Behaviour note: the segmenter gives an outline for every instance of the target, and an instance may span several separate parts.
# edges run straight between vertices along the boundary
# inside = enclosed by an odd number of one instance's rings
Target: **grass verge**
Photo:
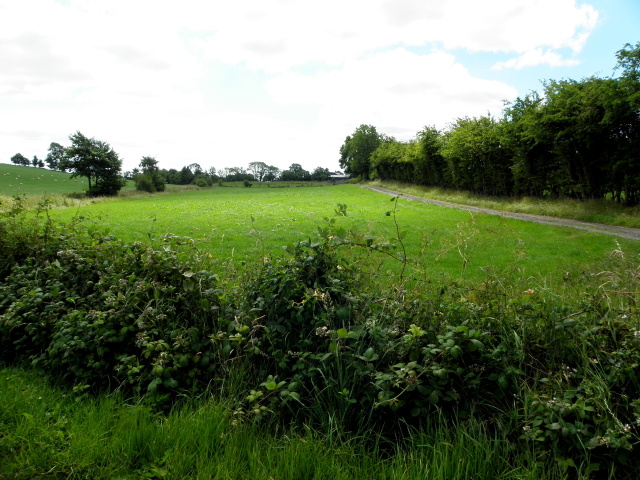
[[[572,199],[545,199],[528,197],[506,198],[475,195],[468,192],[425,187],[389,181],[371,181],[366,184],[384,187],[401,193],[405,193],[425,198],[510,212],[549,216],[610,225],[616,225],[633,228],[640,228],[640,206],[628,207],[610,201],[600,200],[581,201]]]
[[[545,465],[528,452],[515,451],[506,438],[475,419],[451,426],[443,417],[437,417],[404,441],[397,444],[372,432],[367,438],[350,436],[347,432],[335,431],[318,432],[306,427],[283,430],[270,425],[250,426],[234,426],[226,403],[212,396],[205,396],[185,403],[165,416],[156,414],[142,402],[134,403],[126,402],[116,393],[96,397],[76,396],[73,392],[48,385],[37,372],[15,368],[1,368],[0,376],[0,479],[24,479],[47,478],[83,479],[145,478],[160,479],[277,479],[281,480],[322,479],[368,480],[375,479],[440,479],[444,480],[480,478],[503,479],[540,479],[565,478],[554,464]]]

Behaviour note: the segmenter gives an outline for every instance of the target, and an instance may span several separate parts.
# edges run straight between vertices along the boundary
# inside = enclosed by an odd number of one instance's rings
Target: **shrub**
[[[137,175],[133,178],[136,185],[136,189],[140,191],[144,191],[150,193],[156,192],[156,187],[152,179],[149,175],[143,175]]]
[[[217,355],[209,336],[219,328],[221,290],[217,276],[195,269],[193,262],[179,260],[176,249],[183,239],[167,238],[161,250],[154,250],[142,244],[122,245],[94,230],[73,226],[70,231],[49,238],[46,245],[23,258],[14,255],[12,265],[0,285],[0,350],[3,361],[29,360],[32,364],[73,384],[87,385],[97,389],[118,386],[125,391],[138,394],[151,393],[159,399],[173,397],[179,391],[203,389],[219,366]]]
[[[208,176],[202,175],[196,177],[193,182],[196,186],[203,188],[212,186],[213,182],[211,178]]]

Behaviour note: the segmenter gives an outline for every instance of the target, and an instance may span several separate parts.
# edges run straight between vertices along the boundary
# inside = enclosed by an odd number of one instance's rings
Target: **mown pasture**
[[[407,271],[419,272],[423,279],[465,279],[472,282],[483,281],[488,275],[513,276],[537,282],[557,278],[605,258],[607,254],[620,248],[631,255],[640,253],[638,242],[574,229],[543,225],[491,215],[477,214],[429,205],[399,198],[396,205],[389,197],[351,185],[303,188],[216,188],[130,198],[125,201],[91,203],[80,207],[55,210],[50,213],[55,218],[65,222],[80,217],[126,242],[158,242],[167,234],[192,238],[222,266],[232,261],[253,263],[261,258],[282,255],[282,247],[298,241],[316,238],[318,229],[326,226],[328,218],[334,217],[338,203],[347,206],[347,215],[336,219],[336,225],[354,232],[363,238],[375,236],[377,242],[390,242],[396,245],[394,252],[401,253],[405,247],[407,260],[417,266]],[[398,263],[389,258],[378,272],[397,271]],[[398,232],[404,235],[399,242]]]

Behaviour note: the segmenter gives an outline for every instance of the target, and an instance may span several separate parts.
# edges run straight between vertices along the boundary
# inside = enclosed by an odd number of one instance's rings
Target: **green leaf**
[[[158,386],[162,383],[162,380],[159,378],[154,378],[149,384],[147,388],[148,393],[149,392],[152,392],[156,390]]]
[[[289,398],[292,398],[297,401],[300,402],[300,394],[296,392],[289,392]]]
[[[201,301],[201,303],[203,310],[208,311],[210,310],[210,303],[208,299],[206,298],[202,298]]]
[[[480,341],[476,339],[471,339],[469,340],[468,349],[472,352],[478,350],[483,350],[484,348],[484,344]]]
[[[374,361],[378,359],[379,357],[376,353],[374,349],[371,347],[364,352],[364,357],[369,361]]]
[[[457,345],[455,345],[451,347],[450,352],[451,356],[455,359],[456,359],[462,355],[462,349]]]

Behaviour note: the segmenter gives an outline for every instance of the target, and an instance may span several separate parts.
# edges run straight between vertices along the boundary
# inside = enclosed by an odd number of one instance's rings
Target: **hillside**
[[[54,171],[43,168],[20,166],[0,163],[0,195],[7,196],[13,196],[23,194],[32,195],[51,194],[82,193],[87,186],[87,182],[86,178],[78,177],[71,179],[69,173]],[[131,187],[127,186],[126,189]]]

